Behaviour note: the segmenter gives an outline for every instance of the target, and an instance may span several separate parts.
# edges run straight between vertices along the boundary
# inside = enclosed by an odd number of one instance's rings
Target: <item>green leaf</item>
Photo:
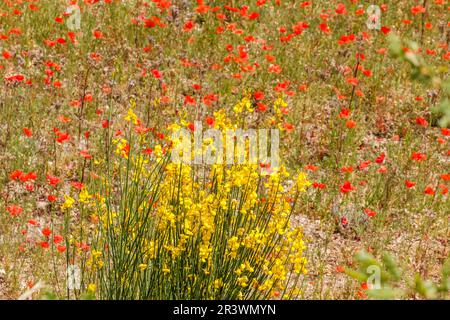
[[[347,268],[345,268],[344,271],[347,275],[356,280],[360,282],[364,282],[367,280],[367,276],[365,273],[351,269]]]
[[[401,271],[398,267],[396,263],[391,255],[387,253],[385,253],[382,258],[383,262],[386,267],[387,270],[393,278],[396,281],[400,280],[401,276]]]
[[[371,265],[375,265],[379,266],[380,265],[373,255],[364,251],[358,251],[360,252],[356,253],[355,258],[360,264],[362,264],[364,269]]]
[[[415,288],[418,293],[427,299],[435,299],[437,296],[437,289],[435,285],[430,281],[427,280],[425,281],[421,279],[420,275],[417,274],[415,278]]]
[[[391,34],[388,36],[389,46],[389,51],[392,56],[397,57],[401,56],[403,53],[402,49],[402,45],[401,41],[399,37],[393,34]]]
[[[446,127],[450,127],[450,100],[447,98],[440,102],[438,106],[434,107],[432,111],[440,116],[439,125],[444,128]]]

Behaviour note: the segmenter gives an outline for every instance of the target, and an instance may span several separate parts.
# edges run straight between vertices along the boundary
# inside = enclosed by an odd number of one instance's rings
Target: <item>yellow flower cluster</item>
[[[135,145],[130,145],[126,139],[115,140],[117,157],[111,158],[112,176],[102,179],[102,185],[97,194],[92,195],[83,187],[78,197],[80,203],[96,202],[96,214],[100,219],[94,237],[95,241],[87,262],[88,269],[95,274],[90,278],[105,279],[115,279],[121,283],[106,286],[100,280],[98,293],[110,297],[127,293],[139,298],[210,298],[215,299],[278,298],[281,292],[291,294],[298,293],[295,284],[299,277],[306,272],[305,246],[302,235],[302,229],[291,222],[300,193],[305,192],[310,183],[304,173],[299,172],[294,180],[283,165],[267,174],[262,174],[258,165],[248,164],[230,165],[218,164],[207,167],[172,163],[164,155],[162,144],[154,146],[151,158],[130,150],[141,150],[146,141],[142,139],[133,139]],[[214,127],[224,130],[233,126],[222,110],[214,113],[215,119]],[[235,106],[235,111],[251,110],[251,100],[245,97]],[[131,108],[126,119],[133,123],[138,120]],[[74,204],[68,197],[62,207],[69,208]],[[169,130],[177,130],[186,123],[170,125]],[[278,100],[277,105],[283,106],[283,102]]]
[[[152,211],[155,229],[153,236],[142,241],[141,256],[137,270],[144,272],[149,271],[148,265],[157,265],[158,261],[165,261],[161,266],[162,274],[171,274],[176,270],[168,265],[175,265],[189,270],[194,278],[213,278],[214,285],[209,293],[213,296],[225,288],[236,286],[241,288],[240,293],[245,297],[253,287],[263,293],[284,290],[290,273],[304,274],[306,261],[302,254],[305,247],[302,238],[301,229],[292,227],[290,221],[292,210],[289,193],[283,191],[281,181],[289,174],[283,169],[266,177],[259,176],[255,166],[245,165],[226,167],[218,165],[213,166],[206,181],[199,181],[192,167],[169,163],[165,168],[165,176],[159,187],[158,202],[153,211],[148,202],[143,202],[138,209],[135,224],[128,227],[130,242],[139,233],[145,216],[143,212]],[[298,190],[302,192],[308,183],[304,175],[299,175]],[[92,264],[101,269],[103,263],[93,253]],[[106,229],[111,227],[116,215],[111,221],[103,220]],[[231,272],[231,276],[225,276],[227,272]],[[128,216],[128,211],[121,214]]]
[[[234,106],[233,110],[236,114],[240,114],[241,113],[245,110],[250,113],[254,111],[254,109],[251,101],[250,98],[246,97],[243,97],[241,101]]]

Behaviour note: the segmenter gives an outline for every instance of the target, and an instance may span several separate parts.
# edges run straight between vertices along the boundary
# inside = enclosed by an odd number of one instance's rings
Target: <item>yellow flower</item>
[[[248,286],[248,277],[246,276],[242,276],[237,279],[237,284],[242,287],[244,288]]]
[[[61,210],[64,211],[70,208],[74,205],[75,201],[76,200],[71,197],[66,195],[64,195],[65,202],[61,205]]]
[[[307,177],[305,173],[303,172],[299,172],[297,176],[297,178],[295,182],[296,184],[297,190],[300,192],[305,192],[307,187],[311,185],[311,182],[307,180]]]
[[[97,250],[92,250],[92,256],[95,258],[101,257],[102,256],[102,252]]]
[[[154,148],[154,152],[155,156],[159,158],[163,156],[163,150],[162,146],[158,144],[158,146],[157,144]]]
[[[284,101],[282,97],[280,97],[275,101],[274,105],[277,107],[287,107],[287,103]]]
[[[221,277],[220,279],[216,279],[214,282],[214,285],[215,289],[219,289],[223,286],[223,282]]]
[[[139,124],[138,123],[138,118],[136,114],[134,112],[132,108],[129,108],[127,114],[127,116],[125,118],[126,121],[130,121],[135,125]]]
[[[90,195],[85,187],[83,187],[80,192],[78,198],[78,200],[82,203],[89,203],[89,201],[92,197],[92,195]]]
[[[166,274],[170,273],[170,269],[166,267],[162,269],[162,271],[165,275]]]
[[[230,251],[230,253],[229,253],[232,258],[235,258],[237,255],[237,251],[239,248],[240,244],[238,239],[235,235],[228,240],[228,247]]]
[[[113,143],[116,144],[116,148],[115,153],[121,156],[126,159],[128,159],[128,150],[130,146],[129,145],[127,140],[125,139],[115,139],[114,138]]]
[[[146,264],[141,263],[141,265],[140,263],[138,267],[141,271],[145,271],[147,269],[148,265]]]
[[[92,283],[91,282],[88,286],[88,288],[87,288],[90,293],[94,293],[96,290],[96,285]]]
[[[252,112],[254,111],[254,107],[253,109],[251,101],[248,97],[244,97],[241,101],[234,106],[233,111],[237,114],[239,114],[243,112],[245,108],[248,112]]]

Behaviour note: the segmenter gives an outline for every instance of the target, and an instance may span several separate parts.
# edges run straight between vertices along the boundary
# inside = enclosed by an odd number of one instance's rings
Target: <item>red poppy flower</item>
[[[380,164],[384,162],[385,158],[385,153],[381,153],[380,156],[377,157],[375,161],[376,163]]]
[[[69,140],[70,138],[70,136],[68,132],[58,132],[60,131],[56,132],[57,137],[56,140],[58,143],[62,143]]]
[[[389,27],[383,26],[382,25],[381,30],[384,34],[386,34],[390,33],[391,29]]]
[[[340,191],[345,194],[346,194],[356,189],[351,185],[352,184],[348,181],[345,181],[340,187]]]
[[[344,119],[349,117],[351,112],[350,110],[346,108],[342,108],[339,114],[339,118]]]
[[[439,184],[439,188],[441,189],[441,194],[444,195],[448,193],[448,187],[443,184]]]
[[[93,156],[89,154],[88,150],[81,150],[80,153],[81,156],[86,159],[91,159],[92,157]]]
[[[345,173],[349,173],[353,172],[353,167],[351,166],[345,166],[341,168],[341,172]]]
[[[47,178],[48,183],[52,186],[56,186],[60,181],[60,179],[58,177],[50,175],[49,173],[46,178]]]
[[[347,83],[348,83],[354,86],[357,86],[359,82],[357,78],[353,77],[348,78],[346,79]]]
[[[411,13],[415,15],[416,14],[421,13],[425,13],[426,9],[422,6],[420,5],[418,5],[411,8]]]
[[[314,172],[319,170],[319,167],[314,165],[306,165],[305,168],[305,170],[313,171]]]
[[[72,181],[71,184],[71,186],[75,188],[76,189],[81,190],[83,187],[85,185],[81,182],[76,181]]]
[[[42,234],[46,237],[49,237],[51,234],[51,230],[49,228],[45,228],[42,230]]]
[[[267,110],[268,108],[268,106],[266,104],[262,103],[257,103],[257,110],[263,112]]]
[[[185,95],[184,104],[187,105],[195,105],[196,103],[196,102],[195,98],[192,97],[188,95],[186,97]]]
[[[249,14],[248,17],[250,20],[254,20],[258,18],[260,15],[260,14],[256,12],[253,12]]]
[[[376,212],[368,208],[367,207],[364,211],[365,214],[369,217],[374,217],[378,214]]]
[[[364,71],[363,69],[363,74],[367,77],[373,76],[372,75],[372,71],[369,69],[365,69]]]
[[[331,31],[328,25],[326,24],[328,23],[320,23],[322,24],[318,24],[320,25],[318,26],[320,30],[321,30],[325,33],[330,33]]]
[[[10,57],[12,56],[8,51],[4,50],[6,51],[3,51],[2,56],[6,59],[12,58]]]
[[[327,188],[326,187],[326,185],[324,183],[314,182],[313,185],[314,188],[323,189]]]
[[[17,170],[13,171],[10,175],[10,179],[12,180],[16,180],[20,179],[20,178],[23,174],[23,172],[19,170]]]
[[[162,74],[159,70],[155,69],[152,69],[151,71],[153,75],[156,79],[158,79],[162,78]]]
[[[422,161],[427,159],[427,156],[425,154],[418,152],[413,152],[412,156],[411,157],[412,160],[418,161]]]
[[[195,25],[196,24],[192,21],[188,21],[184,24],[183,29],[183,31],[186,32],[192,29]]]
[[[100,39],[103,38],[103,33],[101,31],[97,30],[96,29],[93,33],[93,35],[96,39]]]
[[[421,117],[417,117],[416,120],[416,124],[420,125],[421,126],[426,127],[428,126],[428,122],[426,121],[427,120]]]
[[[59,235],[54,235],[53,240],[54,243],[57,244],[63,241],[63,236]]]
[[[143,153],[144,154],[148,155],[152,154],[153,150],[150,148],[146,148],[142,151]]]
[[[22,182],[26,182],[30,180],[34,180],[33,181],[37,179],[37,174],[33,172],[30,172],[26,174],[22,174],[20,177],[20,179]]]
[[[282,69],[279,65],[273,64],[271,64],[268,69],[269,74],[270,73],[274,73],[278,74],[281,73]]]
[[[368,167],[371,163],[371,161],[369,160],[365,160],[367,161],[363,161],[359,166],[358,169],[361,171]]]
[[[19,215],[23,212],[23,208],[17,205],[10,205],[6,207],[6,209],[10,214],[13,217],[15,217]]]
[[[213,126],[215,122],[214,118],[210,116],[207,116],[205,120],[205,121],[209,126]]]
[[[260,91],[256,91],[255,93],[254,91],[253,97],[256,99],[254,100],[258,100],[259,101],[264,99],[264,93]]]
[[[343,3],[339,3],[336,8],[335,11],[338,14],[346,14],[346,8],[344,4]]]
[[[346,127],[350,129],[354,128],[355,126],[356,128],[356,122],[352,120],[348,120],[346,123]]]
[[[415,186],[416,184],[416,183],[409,180],[405,180],[405,185],[407,188],[411,188]]]
[[[49,248],[49,243],[47,241],[43,241],[39,243],[40,246],[45,249]]]
[[[450,136],[450,129],[448,128],[441,128],[441,133],[445,136]]]
[[[388,170],[386,166],[382,165],[382,167],[381,165],[377,172],[380,173],[386,173]]]
[[[92,102],[94,98],[92,94],[91,93],[87,93],[84,97],[84,101],[87,102]]]
[[[295,127],[293,127],[295,126],[289,123],[284,123],[284,125],[283,126],[286,131],[289,132],[293,131]]]

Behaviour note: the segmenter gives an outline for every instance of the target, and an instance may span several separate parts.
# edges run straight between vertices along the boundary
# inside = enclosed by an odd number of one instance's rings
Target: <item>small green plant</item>
[[[366,283],[368,288],[367,293],[370,298],[375,299],[389,299],[414,298],[418,296],[424,299],[448,299],[450,296],[450,257],[446,259],[442,267],[442,273],[441,282],[435,283],[430,280],[423,279],[418,273],[412,278],[406,276],[392,256],[388,252],[383,254],[380,261],[371,254],[364,251],[359,251],[355,256],[358,265],[357,269],[345,268],[345,273],[352,278],[362,283]]]

